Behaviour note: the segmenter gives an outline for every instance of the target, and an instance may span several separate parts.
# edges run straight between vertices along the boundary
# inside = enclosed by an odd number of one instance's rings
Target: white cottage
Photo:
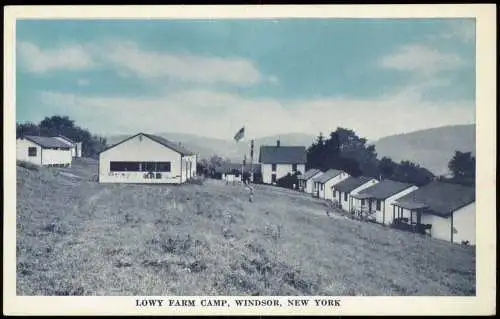
[[[36,165],[45,166],[70,167],[72,162],[71,147],[67,144],[53,137],[33,136],[26,135],[16,139],[16,159],[32,163]]]
[[[410,184],[386,179],[379,182],[374,185],[364,189],[356,194],[350,194],[354,199],[353,204],[355,213],[368,219],[378,223],[388,225],[392,223],[393,219],[393,209],[392,204],[398,199],[418,189],[417,186]]]
[[[378,180],[374,178],[365,176],[361,176],[357,177],[350,177],[340,182],[332,187],[333,198],[333,202],[340,208],[345,211],[350,212],[354,212],[354,198],[351,196],[357,194],[361,191],[378,183]]]
[[[403,197],[393,203],[393,219],[397,222],[404,223],[414,227],[417,231],[424,232],[435,238],[458,244],[467,243],[475,246],[476,240],[475,188],[450,183],[434,181]]]
[[[317,177],[324,173],[318,169],[308,169],[304,174],[298,176],[299,188],[302,191],[306,193],[312,194],[313,192],[313,180],[316,176]]]
[[[102,151],[99,155],[99,183],[152,183],[156,184],[167,183],[180,184],[196,176],[197,156],[179,144],[155,135],[138,133]]]
[[[349,174],[340,170],[333,169],[329,169],[329,170],[322,174],[312,179],[314,183],[313,191],[315,196],[322,199],[333,200],[333,196],[332,187],[333,186],[349,177]]]
[[[82,142],[76,142],[73,140],[65,136],[64,136],[61,135],[53,137],[69,145],[71,148],[72,157],[81,157],[82,155]]]
[[[287,175],[288,173],[293,174],[297,172],[304,174],[305,170],[306,156],[306,150],[304,146],[281,146],[279,139],[276,146],[260,146],[259,161],[261,165],[261,170],[263,183],[268,184],[275,184],[277,180]]]

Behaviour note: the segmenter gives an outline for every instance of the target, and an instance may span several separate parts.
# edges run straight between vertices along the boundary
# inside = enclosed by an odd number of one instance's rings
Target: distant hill
[[[243,158],[245,152],[248,160],[250,153],[250,142],[247,138],[237,143],[232,140],[227,140],[205,137],[192,134],[176,133],[156,133],[156,134],[172,141],[179,142],[184,146],[197,154],[202,158],[208,158],[215,154],[222,157],[227,158],[234,162],[240,162]],[[281,145],[286,146],[288,145],[309,147],[316,136],[300,133],[288,133],[260,138],[254,140],[254,162],[257,162],[259,154],[259,149],[261,145],[275,145],[277,140],[280,140]],[[114,144],[129,136],[122,135],[107,137],[108,145]]]
[[[436,175],[439,175],[448,173],[448,163],[456,150],[464,152],[472,152],[475,156],[475,125],[457,125],[455,126],[447,126],[424,130],[403,134],[394,135],[382,138],[374,142],[379,158],[386,156],[391,158],[395,161],[408,160],[415,162],[428,169]]]

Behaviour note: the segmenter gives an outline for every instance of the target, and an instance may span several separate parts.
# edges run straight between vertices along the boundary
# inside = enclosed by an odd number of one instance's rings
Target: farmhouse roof
[[[313,181],[320,183],[325,183],[331,179],[343,173],[343,171],[334,169],[330,169],[321,175],[314,178],[313,177]]]
[[[158,143],[169,148],[182,155],[193,155],[193,153],[182,146],[166,139],[162,137],[155,135],[142,133],[138,133],[108,147],[100,152],[101,153],[102,153],[131,139],[136,137],[137,136],[141,135],[145,136]]]
[[[307,160],[306,157],[306,148],[303,146],[261,146],[259,156],[259,162],[267,164],[305,164]]]
[[[53,137],[35,136],[29,135],[25,135],[24,138],[31,141],[36,144],[44,148],[59,148],[68,149],[71,147],[66,143],[61,141]]]
[[[364,198],[372,198],[379,199],[383,200],[404,190],[414,185],[411,184],[386,179],[381,181],[373,186],[367,188],[359,192],[360,195],[365,195],[370,196]]]
[[[450,216],[452,212],[475,201],[475,188],[451,183],[434,181],[409,194],[402,197],[395,202],[396,205],[401,206],[408,209],[425,208],[424,212],[442,217],[446,217]]]
[[[319,173],[323,173],[318,169],[313,169],[315,168],[307,170],[304,174],[298,176],[298,179],[301,180],[308,180],[318,174]]]
[[[364,176],[360,176],[358,177],[350,177],[340,182],[334,186],[335,190],[348,193],[355,189],[372,180],[374,179],[372,177]]]

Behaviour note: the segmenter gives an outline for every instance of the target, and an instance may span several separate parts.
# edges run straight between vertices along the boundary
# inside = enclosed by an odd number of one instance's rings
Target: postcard
[[[11,6],[5,8],[4,79],[4,314],[139,315],[485,315],[495,314],[496,268],[496,163],[496,81],[495,10],[493,5],[465,4],[458,5],[92,6]]]

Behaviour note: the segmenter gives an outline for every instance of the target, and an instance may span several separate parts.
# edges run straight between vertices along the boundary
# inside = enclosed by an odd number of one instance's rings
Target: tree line
[[[435,177],[433,173],[421,166],[408,160],[402,161],[398,163],[387,157],[377,158],[377,154],[374,145],[368,144],[366,139],[358,136],[353,130],[339,127],[326,138],[321,133],[307,150],[307,165],[306,169],[313,168],[319,169],[323,171],[330,169],[337,169],[342,170],[355,177],[362,175],[372,177],[379,179],[389,179],[413,184],[419,186],[424,185],[435,179],[468,185],[473,185],[475,178],[475,158],[470,153],[463,153],[457,150],[450,161],[448,166],[452,174],[452,178],[439,177]]]
[[[72,120],[67,116],[54,115],[56,116],[46,117],[37,124],[31,122],[21,123],[16,123],[16,137],[20,137],[25,135],[46,136],[53,136],[62,135],[82,144],[82,156],[85,157],[97,158],[99,153],[100,152],[107,147],[107,143],[106,138],[93,134],[86,129],[76,125],[74,120]]]

